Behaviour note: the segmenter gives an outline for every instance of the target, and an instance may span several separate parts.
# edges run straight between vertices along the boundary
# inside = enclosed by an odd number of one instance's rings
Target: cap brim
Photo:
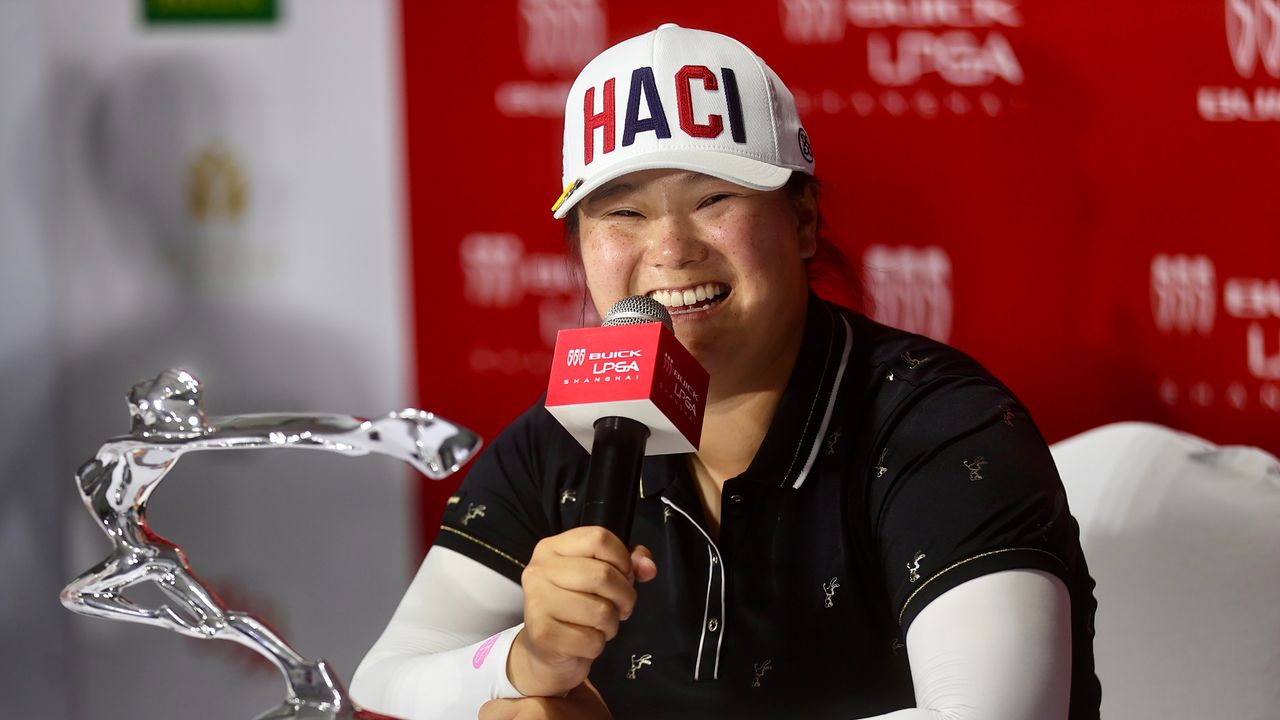
[[[634,158],[622,161],[591,175],[566,198],[553,213],[554,218],[562,219],[578,202],[602,185],[629,173],[653,169],[677,169],[699,172],[757,190],[773,190],[783,186],[791,176],[793,170],[745,157],[716,151],[684,149],[648,152]]]

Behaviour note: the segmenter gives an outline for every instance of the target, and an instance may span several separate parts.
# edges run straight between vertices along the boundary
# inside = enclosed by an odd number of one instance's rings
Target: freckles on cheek
[[[582,249],[582,259],[588,287],[597,300],[617,292],[620,286],[625,290],[628,281],[630,264],[626,253],[622,249],[626,244],[606,238],[602,240],[585,244]]]
[[[713,232],[717,245],[736,256],[748,266],[773,263],[782,258],[778,252],[779,242],[776,224],[768,213],[753,212],[743,214],[730,219],[722,219],[713,226]]]

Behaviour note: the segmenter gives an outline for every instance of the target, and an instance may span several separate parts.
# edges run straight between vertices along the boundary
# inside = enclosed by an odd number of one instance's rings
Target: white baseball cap
[[[669,23],[607,49],[586,65],[573,84],[566,103],[563,151],[563,193],[552,208],[554,217],[562,219],[577,202],[601,185],[630,172],[668,167],[700,172],[758,190],[772,190],[784,185],[794,170],[813,174],[814,163],[808,137],[801,125],[792,94],[765,62],[739,41],[714,32],[688,29]]]

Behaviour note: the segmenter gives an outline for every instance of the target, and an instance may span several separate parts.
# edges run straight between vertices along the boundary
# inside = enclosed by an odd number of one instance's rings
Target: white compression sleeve
[[[1059,720],[1067,717],[1071,665],[1070,603],[1066,588],[1057,577],[1035,570],[1011,570],[975,578],[944,593],[922,610],[908,632],[907,641],[918,708],[898,711],[869,720]],[[364,659],[352,680],[352,696],[367,708],[414,720],[429,718],[474,717],[480,705],[495,696],[518,697],[505,675],[506,657],[524,606],[520,587],[498,573],[465,556],[443,548],[432,549],[384,633]],[[480,641],[509,627],[490,652],[485,667],[502,671],[477,674],[471,665]],[[499,684],[511,694],[494,694]]]
[[[431,549],[382,636],[367,654],[352,679],[351,695],[363,707],[410,720],[441,718],[475,717],[482,703],[497,697],[521,697],[506,677],[506,663],[512,641],[522,626],[523,596],[520,586],[492,569],[453,550],[437,547]]]
[[[1066,720],[1071,686],[1071,623],[1069,594],[1063,582],[1049,573],[1025,569],[998,572],[976,578],[945,592],[922,610],[907,632],[907,645],[918,708],[898,711],[868,720]]]

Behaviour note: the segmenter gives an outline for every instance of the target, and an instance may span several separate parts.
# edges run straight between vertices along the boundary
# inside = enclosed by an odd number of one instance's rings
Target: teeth
[[[667,290],[657,290],[650,293],[650,297],[666,307],[684,307],[715,298],[728,290],[718,283],[711,282],[702,284],[689,289],[673,291]]]

